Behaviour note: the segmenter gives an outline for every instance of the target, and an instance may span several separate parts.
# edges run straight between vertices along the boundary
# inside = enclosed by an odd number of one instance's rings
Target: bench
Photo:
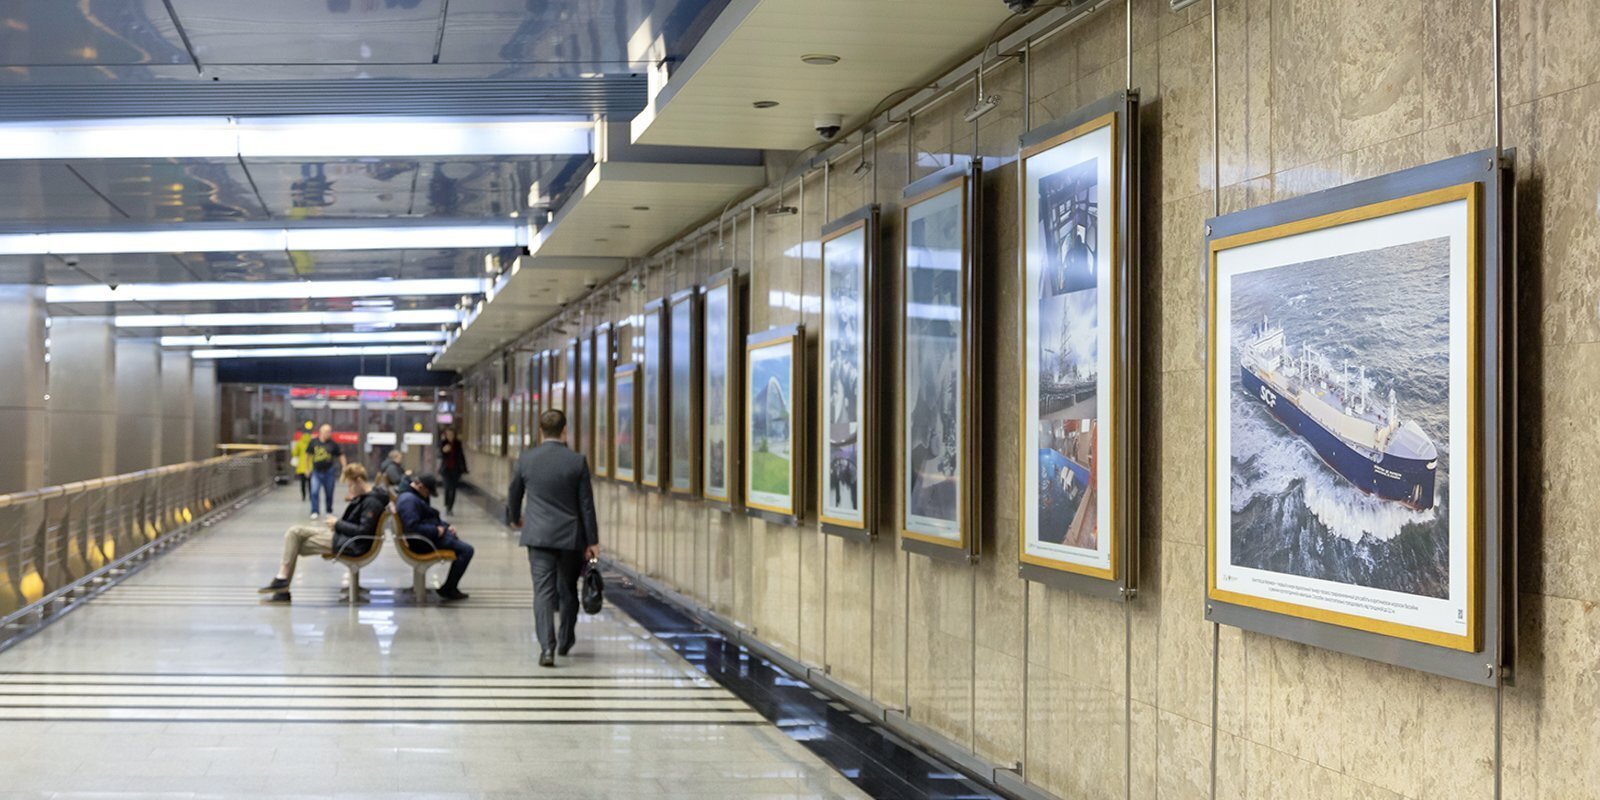
[[[376,560],[382,548],[385,527],[393,519],[398,529],[398,522],[390,510],[386,510],[379,518],[374,535],[353,537],[344,544],[340,551],[322,555],[323,560],[335,561],[346,568],[349,576],[349,585],[345,592],[350,605],[357,605],[363,600],[360,584],[360,570]],[[347,555],[346,552],[354,550],[362,542],[370,543],[367,550],[359,555]]]
[[[425,552],[413,548],[410,539],[396,517],[394,531],[394,535],[397,551],[402,559],[413,568],[413,592],[416,602],[421,603],[426,602],[427,585],[426,580],[428,570],[435,564],[454,562],[456,555],[453,551],[435,548]]]

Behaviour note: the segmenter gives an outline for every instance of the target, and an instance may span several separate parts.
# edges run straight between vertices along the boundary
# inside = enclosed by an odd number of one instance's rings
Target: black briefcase
[[[603,607],[604,581],[600,573],[599,565],[597,559],[591,559],[584,568],[581,591],[581,605],[584,612],[591,615],[599,614]]]

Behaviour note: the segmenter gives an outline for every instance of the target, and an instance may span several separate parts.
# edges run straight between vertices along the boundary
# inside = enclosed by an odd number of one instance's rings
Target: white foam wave
[[[1296,478],[1303,478],[1302,500],[1308,510],[1334,534],[1353,542],[1367,536],[1386,541],[1397,536],[1406,525],[1427,522],[1436,519],[1445,499],[1441,490],[1435,508],[1417,511],[1396,502],[1365,494],[1335,473],[1317,456],[1309,445],[1259,409],[1248,408],[1250,400],[1236,395],[1234,399],[1232,445],[1235,461],[1250,461],[1255,475],[1244,481],[1235,469],[1231,507],[1236,514],[1257,496],[1284,496]]]

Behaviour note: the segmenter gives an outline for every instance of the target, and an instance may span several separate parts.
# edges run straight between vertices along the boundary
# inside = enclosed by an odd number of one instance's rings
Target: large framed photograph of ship
[[[700,491],[700,368],[700,313],[698,288],[689,288],[673,294],[668,304],[670,340],[668,384],[669,413],[668,418],[673,434],[669,437],[670,453],[668,469],[670,492],[677,498],[697,498]]]
[[[820,368],[817,481],[819,522],[823,531],[851,538],[868,539],[874,534],[878,465],[877,364],[877,297],[878,207],[872,204],[825,225],[821,239],[822,273],[821,329],[819,334]]]
[[[741,311],[744,299],[738,269],[728,269],[712,277],[703,290],[702,304],[705,323],[702,393],[703,412],[702,461],[702,495],[711,504],[730,511],[734,506],[738,495],[741,436],[740,415],[741,379],[744,356],[742,345],[744,338]]]
[[[1135,135],[1137,98],[1120,92],[1021,137],[1019,223],[1024,238],[1019,252],[1021,359],[1019,558],[1023,577],[1110,597],[1131,598],[1137,537],[1131,498],[1136,457],[1137,321],[1137,260],[1133,192],[1137,184]]]
[[[937,557],[968,561],[977,551],[976,523],[979,476],[975,473],[978,418],[970,387],[971,376],[978,375],[976,310],[979,306],[976,260],[979,207],[976,192],[981,183],[981,162],[943,169],[908,186],[903,192],[901,272],[901,358],[898,375],[901,401],[898,430],[903,549]]]
[[[802,487],[805,440],[802,431],[805,413],[803,364],[804,332],[800,326],[789,326],[751,335],[747,340],[745,364],[746,396],[744,425],[745,509],[752,515],[783,524],[798,524],[804,512]]]
[[[651,301],[645,305],[642,321],[642,342],[643,358],[641,369],[639,485],[660,490],[664,488],[663,473],[665,469],[667,430],[664,424],[666,398],[663,386],[666,338],[665,298]]]
[[[1502,363],[1501,198],[1506,179],[1495,153],[1486,151],[1213,220],[1209,238],[1208,616],[1217,621],[1477,682],[1497,680],[1502,652],[1501,520],[1506,456],[1500,436]]]

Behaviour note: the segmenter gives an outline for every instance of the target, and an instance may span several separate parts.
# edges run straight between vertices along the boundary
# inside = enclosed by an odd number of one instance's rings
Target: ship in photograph
[[[1288,346],[1283,329],[1263,320],[1243,346],[1240,381],[1245,392],[1261,401],[1275,418],[1305,441],[1329,467],[1362,491],[1421,510],[1433,508],[1439,450],[1416,422],[1399,418],[1394,389],[1389,390],[1386,405],[1379,407],[1369,398],[1375,382],[1367,378],[1365,366],[1351,365],[1347,359],[1338,365],[1306,343],[1295,349]]]

